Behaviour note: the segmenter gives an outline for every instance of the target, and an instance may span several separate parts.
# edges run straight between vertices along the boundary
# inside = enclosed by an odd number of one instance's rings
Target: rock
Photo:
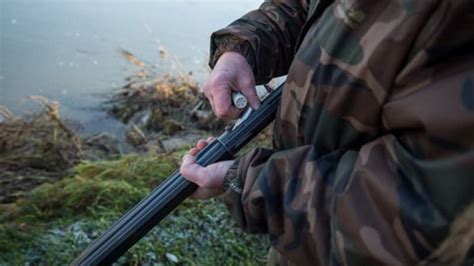
[[[205,130],[213,130],[225,128],[226,122],[218,119],[213,113],[209,105],[206,101],[201,100],[189,113],[191,117],[195,122],[198,129]]]
[[[196,119],[197,123],[202,126],[203,125],[207,125],[213,119],[213,115],[211,111],[203,110],[196,110],[192,112],[192,118]]]
[[[163,134],[168,135],[173,135],[177,132],[185,129],[184,125],[177,121],[170,119],[166,120],[165,120],[163,124],[163,128],[162,130]]]
[[[160,109],[158,108],[154,108],[150,113],[150,114],[147,118],[145,125],[146,130],[160,131],[163,127],[165,119],[164,115]]]
[[[175,263],[178,263],[179,261],[176,255],[175,255],[171,253],[165,253],[165,257],[166,257],[168,261]]]
[[[208,137],[202,132],[184,132],[181,134],[179,134],[172,137],[166,138],[164,138],[160,140],[161,146],[166,152],[168,152],[176,150],[182,148],[186,146],[191,146],[195,144],[199,139],[203,139]]]
[[[112,157],[121,153],[120,150],[120,144],[118,140],[113,136],[107,133],[101,133],[88,137],[83,140],[84,146],[84,158],[88,160],[98,160]]]
[[[152,136],[149,136],[149,141],[145,144],[144,149],[146,151],[152,151],[158,153],[162,153],[166,152],[166,150],[163,146],[161,141],[160,138],[159,134],[152,134]]]
[[[148,121],[152,115],[152,113],[151,111],[147,109],[147,110],[140,111],[133,114],[133,116],[128,120],[128,124],[131,128],[132,126],[132,124],[134,124],[138,127],[140,128],[144,128],[147,125]]]
[[[126,136],[126,141],[133,146],[136,147],[140,146],[146,143],[147,142],[147,138],[143,131],[138,127],[134,124],[131,124],[130,128],[125,132]]]

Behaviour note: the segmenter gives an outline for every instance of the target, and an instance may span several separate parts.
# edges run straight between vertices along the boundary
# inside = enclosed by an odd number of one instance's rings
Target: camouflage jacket
[[[274,126],[274,150],[258,148],[238,159],[227,173],[225,200],[238,224],[248,232],[267,233],[273,246],[290,262],[307,265],[412,265],[429,257],[447,235],[450,223],[474,198],[474,29],[474,0],[422,0],[344,0],[336,1],[274,0],[263,3],[260,8],[245,15],[227,27],[214,33],[211,38],[211,68],[224,51],[237,51],[246,57],[253,69],[257,82],[262,83],[275,76],[289,73]],[[474,254],[470,245],[469,258]]]

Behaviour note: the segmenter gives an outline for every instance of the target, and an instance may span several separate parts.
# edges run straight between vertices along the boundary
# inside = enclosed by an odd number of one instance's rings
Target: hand
[[[257,95],[255,89],[255,79],[251,67],[243,56],[235,52],[225,52],[218,60],[210,76],[204,84],[203,90],[211,105],[214,113],[218,117],[224,119],[236,119],[242,110],[240,110],[233,106],[231,100],[231,91],[239,91],[246,97],[250,105],[253,109],[257,109],[260,105],[260,100]]]
[[[196,184],[200,187],[191,195],[191,198],[205,200],[219,195],[224,192],[223,185],[225,175],[234,161],[232,160],[219,162],[203,167],[196,163],[195,155],[209,143],[214,139],[209,137],[207,140],[199,140],[196,145],[196,147],[191,149],[183,158],[180,170],[181,175],[187,180]]]

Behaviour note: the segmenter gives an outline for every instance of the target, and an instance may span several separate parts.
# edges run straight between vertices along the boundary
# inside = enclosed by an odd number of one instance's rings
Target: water
[[[197,80],[202,84],[209,72],[207,65],[209,42],[209,35],[214,31],[228,24],[243,14],[258,7],[262,0],[178,1],[127,1],[59,0],[55,1],[35,0],[0,0],[0,105],[6,106],[15,113],[23,113],[38,109],[38,105],[24,98],[33,95],[41,95],[60,103],[62,117],[78,121],[84,126],[82,133],[92,133],[106,131],[115,132],[123,126],[98,109],[102,101],[116,88],[126,83],[123,79],[139,70],[121,56],[120,49],[126,49],[147,63],[165,69],[169,65],[162,60],[159,54],[159,46],[163,44],[171,57],[176,57],[181,63],[184,70],[193,72]]]

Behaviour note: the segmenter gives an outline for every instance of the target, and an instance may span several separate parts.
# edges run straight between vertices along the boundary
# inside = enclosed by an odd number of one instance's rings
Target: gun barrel
[[[108,265],[113,263],[182,202],[193,193],[197,186],[180,175],[179,171],[175,171],[147,196],[131,209],[116,222],[102,235],[88,246],[71,264],[76,265]],[[282,91],[283,83],[267,96],[258,110],[253,111],[235,127],[229,128],[220,136],[201,150],[197,156],[197,163],[204,166],[230,158],[262,130],[273,121],[277,110]]]

